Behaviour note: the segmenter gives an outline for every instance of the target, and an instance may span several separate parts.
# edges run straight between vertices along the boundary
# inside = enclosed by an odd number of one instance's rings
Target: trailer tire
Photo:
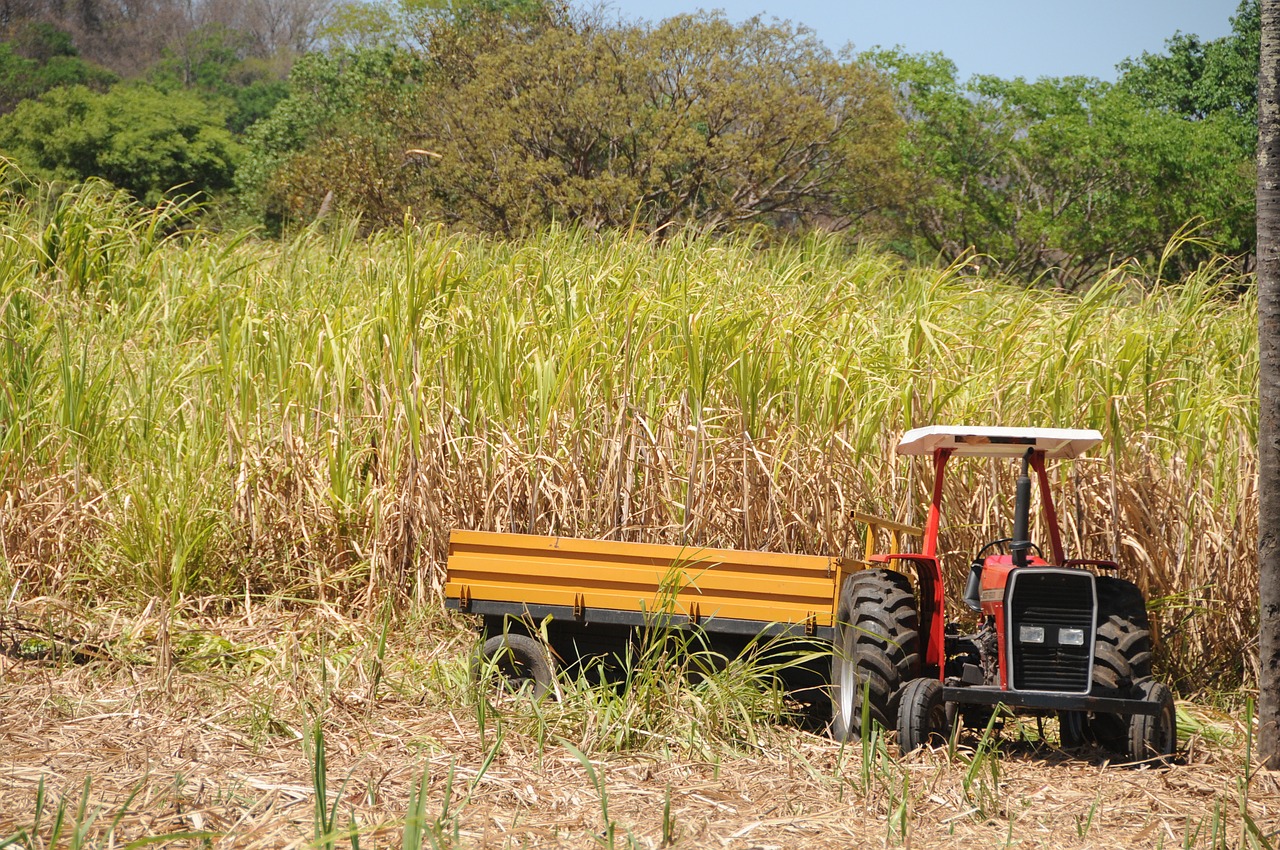
[[[534,700],[540,699],[555,689],[555,669],[553,660],[542,642],[524,634],[510,633],[489,637],[473,655],[470,664],[470,675],[473,682],[481,686],[486,686],[491,676],[497,680],[496,685],[505,690],[516,691],[527,689]]]
[[[1176,751],[1177,745],[1176,708],[1171,690],[1161,682],[1149,679],[1138,684],[1135,689],[1135,696],[1145,701],[1157,703],[1160,707],[1156,715],[1135,714],[1129,719],[1129,756],[1132,760],[1166,764]]]
[[[1126,698],[1133,694],[1135,687],[1150,680],[1152,654],[1149,620],[1141,590],[1132,583],[1118,578],[1104,576],[1096,579],[1098,603],[1098,625],[1094,648],[1093,695]],[[1103,747],[1118,753],[1126,753],[1129,743],[1130,719],[1123,715],[1098,713],[1090,719],[1088,732]]]
[[[938,680],[930,678],[918,678],[909,682],[902,691],[898,715],[898,737],[900,750],[904,755],[922,747],[945,743],[950,725],[947,706],[943,699],[943,688]]]
[[[846,578],[842,586],[837,611],[831,663],[831,736],[840,741],[847,741],[862,735],[862,719],[865,699],[869,720],[886,728],[893,728],[897,719],[899,698],[903,684],[919,676],[921,664],[919,650],[919,615],[910,580],[903,574],[887,569],[862,570]]]

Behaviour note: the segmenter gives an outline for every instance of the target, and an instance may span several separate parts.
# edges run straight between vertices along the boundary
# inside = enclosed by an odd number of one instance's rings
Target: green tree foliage
[[[172,191],[213,193],[230,187],[239,147],[224,126],[225,118],[192,92],[165,92],[146,85],[119,85],[102,95],[80,85],[55,89],[34,100],[24,101],[10,114],[0,118],[0,150],[35,177],[65,181],[77,181],[100,176],[145,202],[153,202]]]
[[[1147,54],[1125,65],[1118,85],[1079,77],[1032,82],[982,77],[962,83],[945,57],[889,53],[835,57],[804,30],[753,20],[735,25],[720,15],[679,16],[656,24],[610,22],[541,0],[409,0],[394,14],[351,5],[351,48],[306,56],[289,78],[289,97],[248,132],[250,155],[237,180],[248,206],[272,221],[307,221],[333,206],[360,215],[369,228],[400,222],[406,215],[502,234],[523,233],[557,220],[593,229],[637,227],[654,233],[687,226],[712,231],[754,222],[787,228],[856,226],[860,232],[887,236],[906,253],[948,261],[978,253],[1007,273],[1072,288],[1109,265],[1132,260],[1177,275],[1216,249],[1247,257],[1253,248],[1252,150],[1256,109],[1257,0],[1243,2],[1228,38],[1205,42],[1179,33],[1162,56]],[[1171,238],[1189,233],[1177,255],[1165,254]],[[422,46],[421,50],[390,46],[393,36]]]
[[[909,122],[904,157],[919,183],[902,208],[901,224],[928,249],[952,259],[974,252],[987,256],[1007,272],[1030,278],[1048,273],[1056,284],[1071,287],[1107,266],[1129,258],[1159,262],[1170,238],[1191,222],[1199,239],[1214,241],[1216,248],[1242,253],[1251,249],[1251,170],[1232,137],[1229,116],[1216,114],[1196,121],[1146,103],[1126,89],[1085,78],[1043,79],[1034,83],[980,76],[964,86],[956,81],[954,67],[943,58],[881,54],[877,60],[897,73]],[[1184,266],[1200,258],[1193,243],[1177,258]]]
[[[1231,22],[1233,32],[1221,38],[1205,41],[1193,34],[1178,33],[1166,41],[1166,52],[1161,54],[1144,53],[1138,58],[1121,63],[1119,85],[1145,103],[1193,120],[1218,119],[1242,150],[1252,156],[1257,140],[1258,84],[1260,31],[1259,0],[1243,0]]]
[[[61,86],[83,85],[103,92],[118,79],[114,74],[85,61],[78,54],[69,34],[47,23],[31,22],[17,28],[13,37],[0,43],[0,115],[9,112],[20,102]]]
[[[251,43],[247,33],[216,24],[212,24],[191,31],[166,50],[162,58],[148,73],[148,82],[162,90],[192,89],[218,104],[226,112],[228,129],[240,135],[252,124],[268,115],[287,94],[287,85],[274,71],[269,63],[250,54]]]
[[[861,63],[840,62],[806,32],[754,20],[735,25],[720,16],[677,16],[657,26],[604,24],[551,7],[510,6],[495,14],[475,8],[433,18],[421,84],[407,89],[399,101],[380,99],[379,121],[317,140],[278,173],[274,189],[293,215],[307,217],[329,193],[374,224],[397,221],[409,210],[461,225],[509,235],[558,219],[594,228],[639,225],[652,230],[690,224],[709,231],[747,221],[790,222],[851,219],[875,211],[900,184],[894,146],[899,125],[886,81]]]
[[[249,127],[245,135],[247,153],[236,175],[237,190],[246,206],[274,226],[291,210],[318,207],[328,189],[317,198],[306,197],[308,186],[284,182],[279,175],[284,165],[307,149],[318,150],[336,138],[344,138],[353,154],[342,162],[354,169],[365,146],[391,135],[383,104],[399,102],[405,91],[417,87],[422,74],[422,60],[415,54],[393,46],[385,46],[306,54],[291,70],[287,83],[288,94],[266,118]],[[357,171],[348,179],[363,180],[369,175]],[[351,127],[361,128],[354,134]]]
[[[320,34],[333,48],[350,51],[387,46],[398,42],[402,36],[402,24],[398,16],[388,4],[367,2],[363,0],[336,3],[330,11],[327,23]]]

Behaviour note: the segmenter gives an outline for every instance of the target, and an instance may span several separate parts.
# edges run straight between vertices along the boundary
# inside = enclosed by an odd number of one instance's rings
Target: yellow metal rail
[[[922,528],[854,511],[850,515],[853,520],[867,524],[863,562],[869,564],[871,558],[876,552],[877,531],[882,530],[888,532],[890,537],[890,552],[903,552],[900,535],[910,535],[919,538],[924,534]]]

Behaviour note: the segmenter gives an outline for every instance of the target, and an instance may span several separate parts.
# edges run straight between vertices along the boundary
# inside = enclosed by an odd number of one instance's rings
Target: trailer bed
[[[671,624],[694,624],[707,631],[740,634],[793,634],[832,638],[833,614],[842,571],[841,559],[831,557],[516,534],[454,530],[450,535],[445,607],[488,616],[512,616],[539,621],[548,616],[566,622],[638,626],[658,615]]]

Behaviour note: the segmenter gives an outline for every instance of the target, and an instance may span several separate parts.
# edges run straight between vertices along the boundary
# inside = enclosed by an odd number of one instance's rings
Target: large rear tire
[[[919,616],[911,584],[905,575],[885,568],[858,572],[845,579],[839,599],[831,666],[832,737],[843,742],[861,736],[864,704],[870,721],[892,729],[897,719],[900,692],[904,683],[918,677],[921,665],[919,650]]]
[[[1115,577],[1103,576],[1096,579],[1098,606],[1098,625],[1094,650],[1095,654],[1092,693],[1096,696],[1127,698],[1135,695],[1135,686],[1151,679],[1152,652],[1149,620],[1142,593],[1133,583]],[[1094,714],[1088,724],[1088,735],[1110,751],[1122,754],[1127,752],[1129,743],[1130,719],[1122,714]]]

